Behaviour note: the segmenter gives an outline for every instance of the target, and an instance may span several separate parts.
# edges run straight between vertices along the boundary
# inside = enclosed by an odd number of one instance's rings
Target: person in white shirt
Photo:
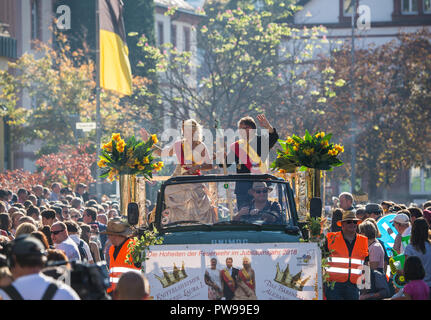
[[[74,221],[70,220],[71,221],[66,221],[65,223],[69,236],[75,243],[78,247],[82,261],[86,261],[91,264],[95,263],[94,262],[89,246],[84,240],[80,238],[81,233],[81,229],[79,225]]]
[[[51,237],[55,246],[55,248],[64,251],[70,262],[71,261],[81,261],[81,258],[78,247],[74,241],[70,238],[65,223],[61,222],[55,222],[51,227]]]
[[[220,300],[223,296],[221,279],[221,275],[220,274],[221,270],[217,268],[217,259],[215,258],[211,258],[211,267],[206,269],[205,274],[205,283],[207,284],[208,288],[208,298],[211,300]]]
[[[71,287],[66,284],[56,280],[41,273],[47,261],[45,248],[40,240],[28,234],[25,234],[16,238],[12,243],[11,252],[8,258],[11,272],[14,280],[10,286],[0,289],[0,300],[80,300],[79,296]]]

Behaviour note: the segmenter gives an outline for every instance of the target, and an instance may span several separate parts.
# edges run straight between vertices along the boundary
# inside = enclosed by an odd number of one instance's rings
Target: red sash
[[[248,143],[241,140],[248,148],[242,148],[239,141],[237,141],[231,145],[231,150],[233,150],[238,158],[240,164],[244,164],[251,173],[266,173],[266,167],[259,156],[256,152]]]
[[[188,170],[190,167],[185,166],[185,165],[184,146],[182,142],[178,142],[176,145],[176,152],[177,158],[180,162],[181,166],[184,168],[182,169]],[[201,171],[197,169],[193,175],[201,175]],[[180,148],[178,147],[181,146]],[[192,165],[191,163],[190,165]]]
[[[228,286],[231,290],[233,293],[235,290],[235,285],[234,281],[232,277],[227,269],[225,269],[221,271],[221,275],[223,279]]]
[[[253,281],[250,276],[245,269],[243,269],[239,271],[239,276],[244,283],[252,290],[254,291],[255,289],[255,283],[254,285]]]

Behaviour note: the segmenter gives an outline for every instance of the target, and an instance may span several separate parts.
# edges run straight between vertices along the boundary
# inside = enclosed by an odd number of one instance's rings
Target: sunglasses
[[[347,224],[357,224],[357,221],[353,220],[352,220],[343,221]]]
[[[52,234],[56,235],[64,231],[66,229],[62,229],[62,230],[55,231],[51,231],[51,235]]]
[[[71,218],[80,218],[80,216],[78,215],[75,215],[71,216]]]
[[[253,191],[257,194],[261,194],[261,193],[265,194],[268,193],[268,190],[266,189],[262,190],[255,190]]]

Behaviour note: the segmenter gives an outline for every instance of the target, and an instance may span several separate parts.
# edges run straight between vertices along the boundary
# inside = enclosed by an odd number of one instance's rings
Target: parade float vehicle
[[[159,189],[156,208],[148,217],[148,225],[140,230],[156,228],[163,241],[162,245],[151,246],[144,269],[150,283],[153,299],[208,299],[208,282],[205,277],[205,271],[211,264],[211,259],[217,258],[217,267],[222,271],[229,257],[233,262],[233,267],[241,270],[248,261],[254,271],[255,277],[253,288],[258,299],[318,299],[322,298],[321,287],[321,259],[320,250],[317,244],[302,241],[307,230],[301,230],[302,225],[298,220],[293,190],[288,181],[269,174],[230,174],[224,175],[176,176],[165,181]],[[250,212],[238,218],[235,189],[238,184],[253,186],[257,182],[266,183],[268,201],[277,204],[261,211],[258,216]],[[136,204],[129,205],[128,218],[130,224],[137,224],[138,210]]]

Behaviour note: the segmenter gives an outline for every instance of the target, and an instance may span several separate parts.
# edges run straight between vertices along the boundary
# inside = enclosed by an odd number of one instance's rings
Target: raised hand
[[[273,130],[273,128],[267,119],[265,115],[266,114],[261,114],[257,116],[257,119],[261,127],[265,128],[266,129],[271,133]]]

